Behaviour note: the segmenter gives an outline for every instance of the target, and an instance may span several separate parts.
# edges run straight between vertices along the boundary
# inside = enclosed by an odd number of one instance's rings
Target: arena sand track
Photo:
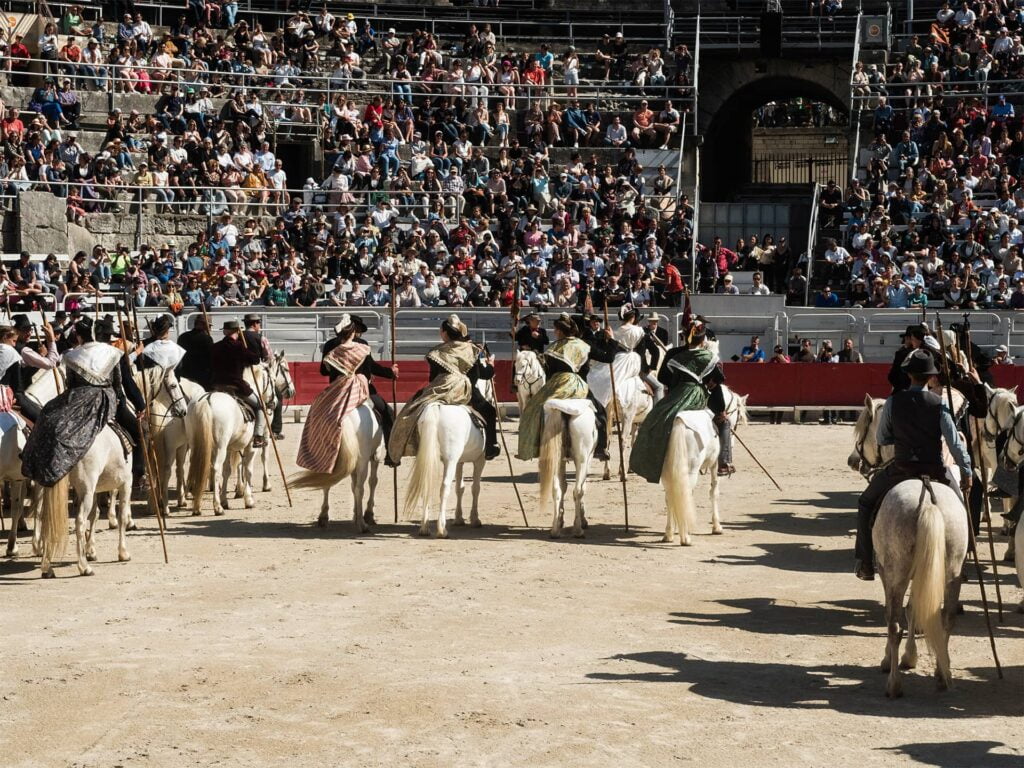
[[[997,630],[1006,680],[995,681],[975,583],[965,586],[967,609],[951,644],[956,687],[941,696],[934,689],[930,654],[905,683],[905,699],[889,702],[877,666],[884,649],[880,585],[859,582],[851,575],[852,507],[862,481],[845,467],[851,428],[760,424],[742,433],[787,489],[777,494],[737,445],[739,474],[723,484],[724,536],[712,537],[702,501],[700,534],[691,549],[659,543],[663,504],[657,487],[630,478],[632,531],[624,534],[618,484],[591,482],[587,539],[551,541],[537,512],[534,468],[520,467],[533,528],[524,531],[502,460],[488,465],[482,497],[482,530],[453,528],[448,542],[410,537],[410,525],[380,525],[375,535],[356,538],[347,522],[348,489],[337,490],[335,520],[326,531],[313,525],[320,503],[312,493],[299,493],[290,511],[281,492],[258,494],[255,510],[230,509],[225,517],[175,517],[169,526],[170,565],[164,566],[152,517],[129,540],[133,562],[117,564],[114,533],[101,529],[96,577],[78,578],[72,564],[59,567],[57,581],[41,582],[35,559],[0,562],[3,603],[3,674],[0,683],[0,760],[4,766],[662,766],[982,766],[1021,768],[1024,737],[1024,633],[1019,613]],[[390,473],[382,473],[378,519],[391,520]],[[300,426],[289,424],[282,454],[294,457]],[[1016,602],[1021,594],[1007,573],[1003,591]]]

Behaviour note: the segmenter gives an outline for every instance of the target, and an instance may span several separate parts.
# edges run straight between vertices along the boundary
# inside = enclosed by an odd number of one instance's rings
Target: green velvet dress
[[[715,354],[708,348],[672,350],[666,358],[658,379],[668,387],[665,397],[656,403],[640,427],[630,457],[630,470],[652,483],[659,483],[671,433],[676,415],[683,411],[706,409],[708,394],[701,381],[715,362]]]

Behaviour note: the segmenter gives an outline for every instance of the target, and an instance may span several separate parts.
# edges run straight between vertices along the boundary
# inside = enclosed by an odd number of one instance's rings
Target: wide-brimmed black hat
[[[351,321],[353,326],[358,332],[363,333],[367,332],[368,327],[363,319],[357,315],[351,315]]]
[[[244,322],[247,326],[256,323],[261,322],[262,320],[261,316],[257,314],[253,313],[249,313],[244,316]]]
[[[101,318],[94,323],[93,328],[94,335],[98,337],[101,336],[110,337],[115,335],[115,325],[112,317],[108,315]]]
[[[935,359],[932,353],[923,349],[914,350],[914,351],[906,357],[901,366],[904,372],[911,375],[929,376],[938,374],[935,364]]]
[[[12,325],[17,330],[23,330],[31,328],[31,323],[27,315],[19,313],[12,316]]]
[[[238,320],[227,320],[223,325],[223,331],[237,331],[241,330],[241,326]]]

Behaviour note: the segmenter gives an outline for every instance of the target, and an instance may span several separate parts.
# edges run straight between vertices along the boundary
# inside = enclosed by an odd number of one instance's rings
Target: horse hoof
[[[52,568],[42,572],[41,578],[46,579],[55,579],[56,577],[54,572]]]
[[[86,555],[86,560],[89,562],[93,562],[97,561],[97,557],[94,553],[90,553]]]
[[[585,533],[581,530],[577,531],[573,531],[573,537],[577,539],[581,539],[585,538]]]
[[[436,538],[445,539],[449,538],[449,534],[447,530],[438,530],[436,534]]]
[[[317,523],[318,527],[322,528],[326,528],[328,524],[329,518],[325,516],[318,517]]]
[[[666,543],[671,543],[673,539],[673,537],[669,535],[663,535],[662,539],[661,537],[661,542]]]
[[[95,573],[92,568],[88,566],[80,570],[80,576],[93,576]]]
[[[461,518],[457,518],[453,523],[455,526],[464,527],[467,525],[467,524],[465,520]]]
[[[243,498],[244,494],[241,490],[236,490],[234,496],[234,498],[238,499],[239,498]]]
[[[478,519],[472,519],[470,525],[474,528],[481,528],[482,526],[482,522]]]
[[[129,531],[134,531],[138,530],[138,528],[137,524],[134,521],[130,522],[126,525],[126,530]]]
[[[692,541],[690,535],[682,536],[680,542],[681,546],[692,546]]]
[[[430,534],[429,530],[421,528],[420,530],[419,528],[417,535],[421,537],[426,537],[430,535]]]
[[[262,488],[262,492],[266,493],[271,491],[271,486],[269,483],[265,483]]]
[[[557,539],[561,537],[561,532],[559,531],[554,530],[550,531],[549,536],[552,539]]]
[[[224,516],[225,512],[223,508],[218,510],[214,510],[215,517],[216,516]]]
[[[724,533],[723,529],[720,525],[718,526],[714,526],[712,529],[712,534],[715,535],[721,535]]]
[[[196,517],[200,516],[202,512],[198,511],[193,511],[191,514],[191,516]]]
[[[589,523],[585,515],[584,514],[581,518],[581,525],[584,530],[588,529],[589,525]]]
[[[10,549],[10,548],[6,550],[5,555],[6,558],[16,558],[18,553],[18,549]]]
[[[118,524],[116,520],[114,520],[108,519],[108,529],[113,529],[117,528]]]
[[[373,512],[369,512],[364,514],[363,519],[364,523],[369,526],[376,525],[376,521]]]
[[[900,669],[905,671],[907,670],[914,669],[917,665],[916,659],[909,659],[905,658],[900,661],[899,666]]]
[[[901,698],[903,694],[900,686],[887,686],[886,692],[886,696],[891,699]]]
[[[1015,556],[1013,552],[1007,552],[1003,558],[1003,563],[1013,563],[1015,560]]]
[[[126,552],[124,553],[119,553],[118,558],[119,562],[127,562],[131,561],[131,555]]]

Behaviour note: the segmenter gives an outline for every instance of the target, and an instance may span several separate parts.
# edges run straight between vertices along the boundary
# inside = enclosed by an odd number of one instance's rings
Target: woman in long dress
[[[657,402],[641,425],[630,458],[630,470],[652,483],[659,483],[674,421],[679,412],[691,410],[703,410],[707,407],[708,393],[703,380],[714,371],[718,363],[717,352],[705,345],[705,332],[703,323],[695,321],[689,331],[687,344],[669,350],[660,370],[658,377],[667,390],[665,396]]]
[[[544,351],[544,363],[548,379],[538,392],[531,397],[520,417],[518,451],[517,457],[523,461],[539,457],[544,403],[551,399],[585,399],[589,390],[585,379],[590,351],[590,346],[577,337],[579,332],[575,323],[568,314],[562,314],[553,324],[556,341]]]

